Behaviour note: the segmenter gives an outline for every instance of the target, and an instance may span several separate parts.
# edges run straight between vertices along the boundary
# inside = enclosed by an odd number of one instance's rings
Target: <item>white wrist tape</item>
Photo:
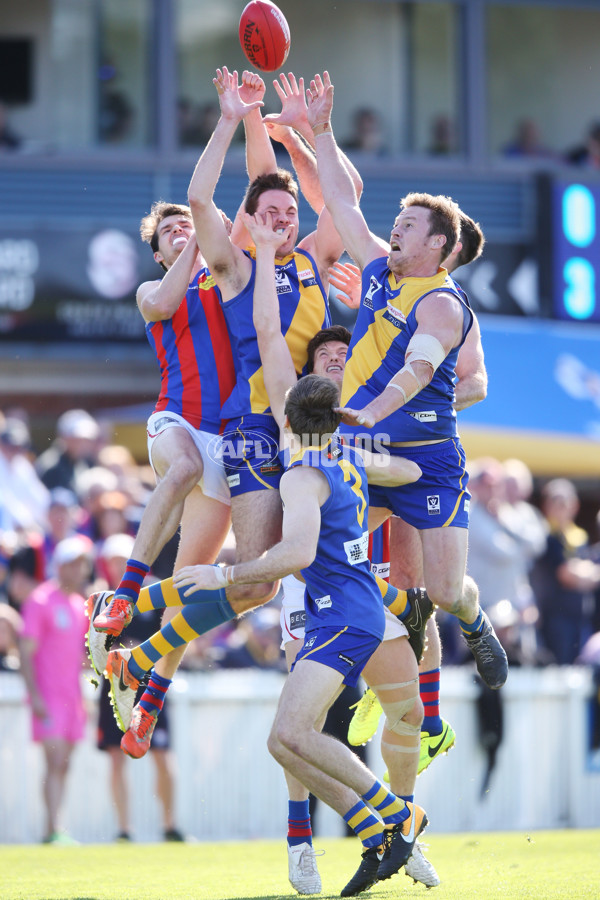
[[[233,574],[234,566],[225,567],[225,566],[220,565],[215,567],[216,571],[216,575],[218,582],[218,586],[225,588],[233,584],[234,577]]]
[[[404,399],[404,403],[406,403],[421,390],[423,386],[418,377],[412,368],[411,364],[407,362],[403,367],[386,386],[393,388],[401,393]]]
[[[408,364],[410,356],[410,362],[423,361],[431,365],[434,372],[441,365],[447,354],[443,346],[439,340],[432,335],[426,334],[414,334],[410,340],[406,349],[405,358]]]

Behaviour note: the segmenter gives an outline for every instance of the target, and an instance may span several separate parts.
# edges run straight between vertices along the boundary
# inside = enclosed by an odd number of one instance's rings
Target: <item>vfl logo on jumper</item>
[[[363,305],[373,310],[373,296],[376,291],[381,289],[381,285],[373,275],[371,277],[368,290],[363,300]]]
[[[437,421],[437,413],[433,410],[428,411],[412,412],[408,413],[411,417],[420,422],[433,422]]]
[[[347,664],[351,667],[355,666],[355,661],[349,658],[340,652],[338,655],[338,659],[339,659]]]
[[[344,542],[343,546],[349,563],[355,565],[368,559],[368,532],[366,532],[357,540]]]
[[[289,625],[290,631],[298,630],[304,628],[306,620],[306,613],[304,609],[302,610],[295,611],[290,614]]]
[[[307,288],[316,285],[317,283],[313,270],[308,269],[298,272],[298,280],[302,283],[303,287]]]
[[[292,293],[292,287],[288,275],[284,271],[280,269],[275,269],[275,278],[276,290],[277,294],[288,293]]]
[[[427,507],[428,515],[441,515],[441,508],[440,499],[439,495],[431,495],[427,497]]]
[[[315,604],[319,610],[327,609],[332,607],[332,601],[330,595],[326,595],[315,599]]]

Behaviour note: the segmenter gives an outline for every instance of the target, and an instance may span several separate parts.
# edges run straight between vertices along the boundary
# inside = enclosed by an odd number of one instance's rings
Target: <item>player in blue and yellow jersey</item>
[[[382,520],[395,512],[419,530],[423,552],[424,584],[433,603],[456,615],[483,681],[496,690],[505,682],[508,672],[507,657],[488,619],[479,606],[477,585],[466,573],[469,497],[464,452],[457,435],[454,402],[455,363],[472,323],[472,313],[442,263],[458,242],[460,225],[459,208],[447,198],[415,193],[405,198],[392,228],[388,252],[369,230],[360,209],[354,188],[340,160],[330,121],[334,90],[327,73],[311,81],[308,113],[316,140],[318,169],[324,198],[348,251],[364,273],[362,299],[347,364],[342,395],[344,421],[351,432],[373,435],[393,454],[400,453],[418,462],[424,474],[416,485],[371,492],[372,506],[378,509]]]
[[[278,541],[281,531],[281,504],[277,488],[283,470],[278,455],[278,432],[264,387],[261,363],[252,322],[252,300],[256,261],[251,250],[244,251],[231,239],[224,227],[213,197],[225,156],[238,125],[243,120],[246,127],[247,142],[260,138],[270,145],[266,128],[257,110],[261,103],[245,95],[245,72],[239,87],[237,71],[232,74],[224,67],[214,79],[222,114],[199,161],[189,186],[188,195],[199,245],[220,291],[230,334],[237,373],[236,388],[222,411],[230,419],[223,443],[223,457],[232,498],[232,522],[236,540],[237,561],[254,558]],[[329,265],[340,256],[343,247],[328,211],[321,212],[315,230],[299,242],[297,186],[287,171],[276,169],[250,182],[243,208],[250,213],[269,211],[273,216],[273,230],[281,232],[290,227],[289,235],[278,251],[275,263],[281,323],[298,375],[302,372],[307,360],[307,343],[317,330],[329,323],[326,279]],[[306,103],[302,92],[294,94],[298,117],[303,112],[306,121]],[[262,585],[263,600],[274,595],[277,584]],[[252,136],[247,128],[252,122]],[[246,608],[256,604],[250,600]]]
[[[364,850],[360,871],[360,890],[399,871],[411,854],[416,838],[428,822],[424,811],[411,801],[405,802],[387,790],[349,749],[319,730],[321,718],[345,684],[354,684],[383,637],[385,620],[380,591],[368,563],[368,510],[367,477],[379,484],[393,484],[406,479],[406,468],[399,457],[386,457],[385,461],[340,443],[333,435],[340,420],[333,407],[338,403],[339,389],[331,379],[309,374],[290,388],[285,401],[285,426],[291,440],[289,464],[281,481],[281,494],[284,507],[282,540],[259,558],[221,570],[205,566],[188,567],[176,573],[174,583],[185,595],[229,584],[260,581],[300,571],[306,583],[306,638],[284,687],[269,740],[269,750],[278,761],[319,798],[337,810],[361,840]],[[417,698],[399,699],[393,695],[406,685],[381,685],[380,697],[392,728],[400,739],[408,735],[407,721]],[[354,876],[341,895],[351,896],[358,892]],[[416,661],[408,647],[416,674]],[[369,868],[369,881],[365,881],[365,868]],[[128,661],[120,651],[123,666]]]

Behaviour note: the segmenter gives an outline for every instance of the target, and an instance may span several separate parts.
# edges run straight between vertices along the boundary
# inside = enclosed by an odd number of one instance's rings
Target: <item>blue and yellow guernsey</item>
[[[307,344],[320,329],[329,327],[331,320],[326,294],[314,260],[307,252],[296,249],[293,253],[275,264],[276,287],[279,303],[282,331],[291,354],[297,374],[301,375],[307,362]],[[255,251],[245,251],[252,262],[252,274],[244,290],[234,298],[223,303],[223,309],[230,336],[236,373],[236,385],[222,409],[222,418],[229,419],[255,414],[270,414],[270,406],[264,383],[263,373],[253,321],[253,296],[256,270]]]
[[[347,357],[342,389],[341,405],[360,410],[383,392],[387,384],[404,365],[406,348],[417,328],[416,311],[421,300],[430,293],[442,290],[455,296],[463,307],[463,331],[461,344],[451,351],[436,371],[430,384],[400,409],[378,422],[374,429],[384,442],[441,440],[457,436],[454,404],[455,365],[459,350],[472,324],[473,316],[454,281],[442,267],[433,277],[405,277],[397,280],[388,267],[386,256],[370,262],[363,272],[362,292],[363,296]],[[345,434],[364,433],[364,426],[353,427],[342,425],[340,430]]]
[[[305,581],[306,632],[322,626],[343,628],[347,626],[360,629],[381,639],[386,628],[381,594],[370,568],[368,556],[368,500],[367,477],[362,459],[355,449],[342,444],[334,438],[324,448],[314,447],[304,448],[292,457],[288,467],[309,466],[320,470],[327,478],[331,493],[321,508],[321,527],[314,563],[301,571]]]

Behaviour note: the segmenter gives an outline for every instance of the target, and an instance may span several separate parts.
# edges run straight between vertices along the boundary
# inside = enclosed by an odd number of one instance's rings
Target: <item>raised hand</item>
[[[218,94],[222,117],[229,120],[240,121],[253,110],[264,105],[261,99],[249,102],[245,102],[240,95],[240,88],[238,84],[238,71],[229,72],[226,66],[216,70],[216,76],[213,81]]]
[[[265,247],[272,247],[275,251],[288,240],[291,234],[292,226],[288,226],[282,231],[277,231],[273,230],[273,215],[270,211],[266,211],[263,215],[257,212],[254,216],[244,212],[240,213],[240,220],[249,233],[256,248]]]
[[[239,88],[239,95],[243,103],[250,104],[256,101],[262,101],[264,97],[266,86],[261,76],[256,73],[247,70],[243,70],[241,84]]]
[[[352,309],[358,309],[360,305],[361,295],[361,269],[354,264],[337,262],[333,266],[329,267],[328,274],[329,284],[334,286],[338,291],[337,296],[345,305]]]
[[[274,88],[282,104],[281,113],[264,116],[264,121],[292,127],[298,130],[302,130],[302,126],[308,125],[307,112],[307,106],[305,97],[304,80],[301,76],[297,82],[295,75],[291,72],[286,76],[283,72],[278,80],[273,81]]]
[[[318,125],[329,123],[330,118],[333,105],[333,100],[334,88],[330,80],[329,73],[325,71],[322,77],[318,74],[311,80],[310,87],[306,90],[307,98],[307,113],[309,123],[313,129]]]

